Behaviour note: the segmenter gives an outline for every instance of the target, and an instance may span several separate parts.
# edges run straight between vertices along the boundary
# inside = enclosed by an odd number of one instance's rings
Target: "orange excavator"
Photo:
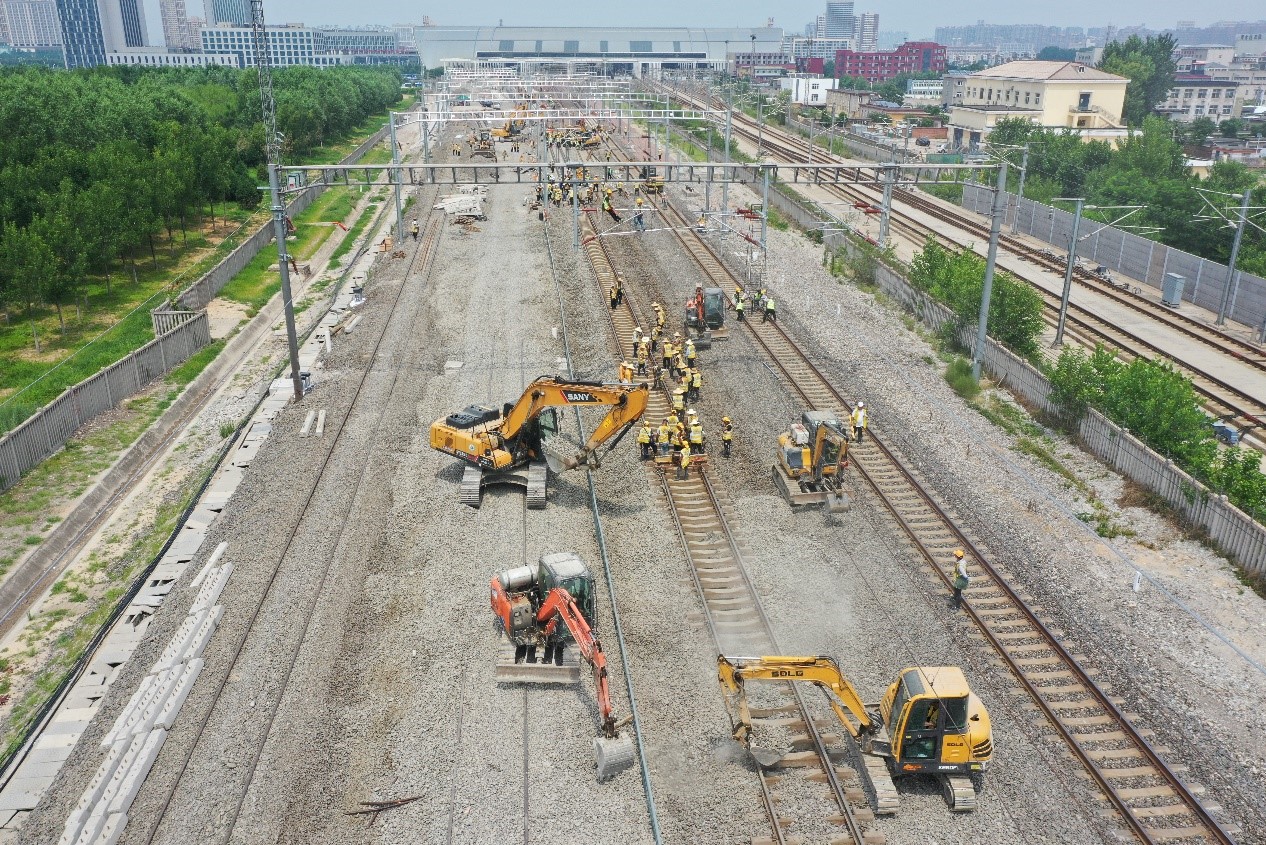
[[[592,627],[594,608],[594,580],[582,558],[570,551],[542,555],[538,567],[524,566],[504,571],[491,579],[491,605],[498,629],[514,647],[513,659],[502,658],[495,673],[499,681],[535,683],[574,683],[580,677],[577,667],[566,665],[564,651],[567,644],[572,642],[592,671],[601,720],[601,734],[593,740],[598,779],[603,782],[633,764],[633,742],[619,731],[629,720],[617,720],[611,700],[606,659],[602,646]]]

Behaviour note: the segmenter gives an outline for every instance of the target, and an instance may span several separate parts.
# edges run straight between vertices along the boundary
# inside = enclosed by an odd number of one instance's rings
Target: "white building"
[[[14,47],[33,48],[61,46],[62,40],[55,0],[0,0],[0,25],[8,31],[0,34],[2,40]]]
[[[783,77],[779,82],[781,89],[790,92],[792,101],[798,105],[813,106],[825,106],[827,102],[827,91],[834,89],[839,80],[816,77]]]
[[[334,66],[346,63],[341,56],[329,54],[326,49],[324,34],[316,29],[299,26],[274,27],[270,25],[267,29],[270,62],[273,67],[292,66]],[[200,33],[203,53],[230,54],[237,57],[238,66],[249,67],[254,65],[254,51],[251,26],[219,26],[203,28]]]
[[[210,53],[168,52],[162,48],[139,48],[123,50],[111,51],[106,52],[106,64],[113,66],[124,65],[147,67],[194,67],[223,66],[239,68],[243,66],[238,55],[231,53],[216,54]]]
[[[943,80],[909,79],[907,83],[907,87],[902,104],[907,107],[928,107],[941,105],[944,85]]]
[[[834,61],[837,51],[853,49],[854,41],[849,38],[805,38],[797,36],[784,36],[782,44],[782,52],[793,60],[797,58],[820,58]]]
[[[1242,110],[1237,96],[1238,84],[1231,80],[1218,80],[1196,74],[1176,74],[1174,78],[1174,88],[1169,91],[1166,101],[1157,107],[1157,111],[1167,115],[1172,121],[1189,122],[1201,117],[1208,117],[1216,122],[1239,117]]]
[[[856,49],[860,51],[877,51],[879,18],[878,13],[862,13],[858,19],[856,39],[857,45]]]
[[[1236,55],[1245,56],[1259,56],[1266,55],[1266,33],[1253,33],[1255,34],[1237,35],[1235,47],[1235,51]]]

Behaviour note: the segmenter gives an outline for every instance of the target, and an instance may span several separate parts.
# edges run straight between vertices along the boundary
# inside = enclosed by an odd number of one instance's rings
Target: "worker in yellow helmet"
[[[723,456],[730,457],[730,453],[733,434],[733,425],[730,417],[724,416],[722,420],[723,427],[722,432],[723,452]]]

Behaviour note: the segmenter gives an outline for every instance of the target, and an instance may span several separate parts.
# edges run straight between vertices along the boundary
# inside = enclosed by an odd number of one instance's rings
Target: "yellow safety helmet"
[[[731,422],[731,419],[727,416],[723,416],[722,421],[722,422],[727,423]]]
[[[962,548],[954,550],[953,554],[956,559],[963,559],[965,552]]]

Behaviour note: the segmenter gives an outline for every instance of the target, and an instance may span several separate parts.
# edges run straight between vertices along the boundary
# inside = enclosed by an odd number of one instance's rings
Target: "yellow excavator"
[[[645,412],[648,398],[647,384],[609,383],[569,380],[554,376],[543,376],[535,380],[515,403],[507,403],[500,409],[474,405],[436,420],[430,428],[431,447],[460,459],[467,464],[462,478],[460,502],[478,509],[483,488],[494,484],[511,484],[525,488],[530,509],[544,509],[546,502],[547,469],[556,473],[583,465],[599,466],[598,448],[610,440],[612,449]],[[562,458],[546,453],[545,444],[559,431],[557,408],[610,405],[610,410],[575,456]]]
[[[804,411],[800,422],[794,424],[778,437],[778,462],[772,468],[772,477],[781,494],[793,508],[826,503],[828,511],[833,513],[848,510],[849,496],[842,491],[843,470],[847,465],[848,436],[845,428],[834,413],[825,411]]]
[[[878,814],[891,814],[897,811],[897,796],[892,776],[932,775],[939,779],[943,796],[951,811],[964,812],[976,809],[976,782],[982,778],[993,751],[991,721],[983,704],[971,690],[960,667],[916,667],[903,669],[877,706],[867,707],[836,661],[828,656],[786,656],[730,657],[718,655],[718,675],[731,721],[733,738],[747,748],[761,767],[775,766],[784,754],[754,742],[752,712],[747,702],[744,684],[751,681],[811,683],[822,689],[838,720],[857,743],[867,780],[874,795]]]

